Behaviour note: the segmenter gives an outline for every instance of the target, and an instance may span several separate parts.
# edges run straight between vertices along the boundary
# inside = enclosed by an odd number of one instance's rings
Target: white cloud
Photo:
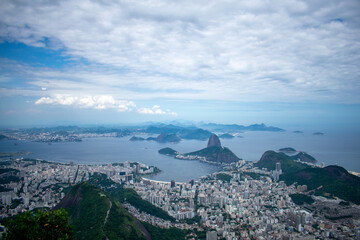
[[[131,111],[136,107],[135,103],[131,101],[123,100],[115,100],[114,97],[106,95],[94,96],[87,96],[81,97],[61,95],[57,95],[53,97],[42,97],[34,103],[38,105],[43,104],[58,105],[62,105],[73,106],[82,108],[105,109],[115,109],[120,112]]]
[[[177,116],[177,113],[173,112],[172,112],[169,110],[164,111],[160,109],[160,106],[156,105],[155,105],[151,108],[140,108],[138,109],[138,113],[143,114],[147,114],[164,115],[168,115]]]
[[[82,108],[90,108],[100,110],[110,109],[114,109],[120,112],[129,112],[137,109],[137,112],[141,114],[166,115],[177,116],[177,113],[173,112],[168,109],[164,111],[157,105],[155,105],[151,108],[138,108],[133,101],[123,100],[118,100],[113,97],[109,95],[89,96],[83,96],[81,97],[65,95],[56,95],[52,97],[42,97],[34,102],[37,105],[60,105],[77,107]]]
[[[36,47],[62,48],[65,55],[75,59],[86,59],[91,65],[87,67],[75,67],[61,71],[46,69],[26,69],[27,83],[46,88],[49,94],[74,94],[91,95],[102,94],[128,99],[197,99],[251,101],[295,101],[360,102],[359,70],[360,54],[359,38],[360,34],[359,0],[339,1],[334,0],[324,1],[262,1],[258,0],[246,1],[152,1],[100,1],[81,0],[77,1],[45,1],[35,0],[30,2],[3,0],[0,4],[0,40],[18,41]],[[113,103],[94,103],[92,99],[83,99],[80,105],[101,108],[105,108]],[[7,82],[18,73],[14,72],[1,75]]]

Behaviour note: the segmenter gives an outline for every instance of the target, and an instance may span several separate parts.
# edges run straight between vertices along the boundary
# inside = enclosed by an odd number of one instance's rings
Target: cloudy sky
[[[316,124],[341,125],[357,125],[360,120],[360,6],[359,0],[335,1],[297,1],[293,0],[279,1],[256,0],[198,1],[116,1],[109,0],[87,1],[39,1],[1,0],[0,7],[0,126],[68,124],[74,123],[93,124],[104,124],[187,119],[185,120],[246,124],[263,122],[268,124],[295,126]]]

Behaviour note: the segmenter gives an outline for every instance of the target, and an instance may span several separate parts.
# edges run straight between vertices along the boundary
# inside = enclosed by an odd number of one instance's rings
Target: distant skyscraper
[[[275,182],[279,181],[279,177],[282,173],[281,167],[281,163],[279,162],[277,162],[276,165],[276,169],[272,172],[274,181],[277,181]]]
[[[276,169],[277,171],[281,171],[281,164],[282,163],[278,162],[276,164]]]
[[[175,180],[171,180],[171,188],[174,188],[175,186],[176,185]]]

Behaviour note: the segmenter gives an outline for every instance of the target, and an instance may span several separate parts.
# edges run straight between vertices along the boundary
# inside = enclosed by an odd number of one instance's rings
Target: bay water
[[[182,153],[199,150],[206,147],[208,141],[188,140],[181,140],[181,142],[174,144],[168,143],[164,144],[153,141],[129,141],[131,136],[120,138],[105,137],[93,138],[84,138],[82,142],[57,142],[50,144],[38,142],[24,141],[4,140],[0,141],[0,152],[14,152],[25,151],[31,153],[26,157],[35,158],[64,163],[68,163],[71,161],[78,164],[103,164],[128,161],[135,161],[160,168],[163,172],[150,178],[156,180],[168,181],[173,180],[181,182],[187,182],[192,179],[196,180],[202,176],[212,173],[221,169],[219,166],[198,161],[181,160],[158,154],[158,150],[165,147],[170,147]],[[351,171],[360,172],[360,145],[359,134],[354,132],[332,131],[328,131],[322,136],[313,135],[312,132],[300,133],[288,132],[245,132],[232,139],[221,139],[222,145],[229,148],[240,158],[250,161],[256,161],[260,159],[262,154],[268,150],[277,150],[284,147],[292,147],[300,151],[304,151],[316,158],[319,163],[323,162],[327,165],[339,165]]]

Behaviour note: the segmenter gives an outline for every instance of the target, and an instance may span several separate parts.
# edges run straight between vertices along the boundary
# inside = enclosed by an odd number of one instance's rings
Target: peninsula
[[[172,156],[178,159],[193,160],[198,160],[205,161],[210,163],[223,164],[228,164],[242,160],[236,156],[229,148],[223,147],[221,145],[220,138],[214,134],[210,136],[210,137],[206,148],[196,151],[188,153],[183,154],[179,154],[176,150],[169,148],[164,148],[159,150],[158,152],[165,155]]]

